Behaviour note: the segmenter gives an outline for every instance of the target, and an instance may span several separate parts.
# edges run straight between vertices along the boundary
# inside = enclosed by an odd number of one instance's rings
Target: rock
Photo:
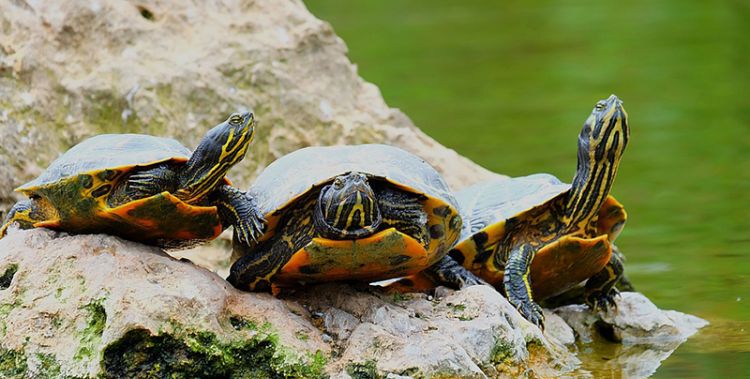
[[[312,290],[294,294],[289,298],[303,303],[305,307],[323,313],[326,320],[347,320],[345,329],[338,323],[326,322],[324,326],[330,334],[338,336],[342,351],[338,360],[328,369],[339,377],[376,374],[391,377],[406,375],[417,377],[443,376],[448,377],[514,377],[521,374],[548,377],[574,371],[580,362],[561,344],[546,340],[538,328],[529,323],[493,288],[486,286],[473,286],[461,291],[444,290],[446,296],[430,302],[424,294],[388,295],[376,289],[367,292],[357,291],[344,284],[318,285]]]
[[[360,320],[352,315],[335,307],[331,307],[325,314],[324,326],[327,331],[340,340],[344,340],[348,339],[354,329],[360,324]]]
[[[601,361],[600,357],[609,355],[600,371],[608,374],[619,373],[622,377],[643,378],[651,376],[657,369],[663,360],[667,358],[684,342],[701,328],[707,325],[707,321],[694,316],[671,310],[660,310],[642,294],[634,292],[622,292],[620,297],[616,298],[617,308],[606,312],[592,312],[584,305],[569,305],[555,309],[554,313],[560,316],[575,332],[580,342],[594,345],[593,351],[589,353],[596,357],[591,360]],[[609,346],[599,353],[597,346]],[[586,360],[586,352],[581,358]]]
[[[203,3],[172,0],[146,3],[138,1],[4,1],[0,1],[0,102],[0,208],[7,209],[18,197],[12,189],[39,174],[54,158],[80,140],[98,133],[143,133],[173,137],[192,148],[208,128],[224,120],[233,110],[254,109],[258,122],[258,135],[246,159],[230,173],[236,185],[246,189],[258,172],[272,160],[303,146],[378,142],[393,144],[423,157],[448,176],[455,189],[493,175],[425,135],[399,110],[387,107],[377,87],[362,80],[346,55],[346,46],[327,23],[312,16],[301,1],[259,0],[248,2],[222,0]]]
[[[553,311],[563,318],[575,331],[583,342],[589,342],[594,339],[593,334],[603,334],[605,338],[617,342],[622,342],[626,344],[645,344],[657,346],[669,346],[681,343],[709,323],[700,318],[675,311],[663,311],[657,308],[650,300],[640,293],[632,292],[623,292],[616,300],[617,307],[607,312],[592,313],[587,306],[579,305],[571,305],[558,308]]]
[[[239,292],[214,273],[188,262],[173,258],[158,249],[104,235],[69,235],[42,229],[24,231],[13,229],[0,242],[0,362],[14,361],[11,372],[0,365],[0,375],[15,377],[53,375],[118,377],[169,372],[186,375],[222,375],[227,372],[289,373],[293,376],[314,377],[327,373],[345,375],[370,370],[381,375],[457,375],[465,377],[509,377],[523,373],[544,376],[574,371],[579,362],[568,350],[523,319],[498,292],[488,286],[474,286],[462,291],[444,290],[444,297],[430,302],[424,294],[390,295],[379,287],[327,284],[289,291],[280,300],[269,295]]]
[[[584,306],[568,306],[545,312],[546,326],[544,333],[526,321],[496,290],[487,286],[474,286],[458,291],[442,288],[440,297],[423,294],[389,294],[381,287],[335,283],[284,290],[280,297],[236,291],[219,276],[188,261],[175,259],[158,249],[104,235],[71,236],[43,229],[23,231],[12,228],[0,244],[0,377],[72,376],[83,377],[134,377],[147,371],[192,376],[226,375],[229,370],[251,376],[280,373],[294,377],[369,377],[434,376],[478,378],[533,377],[593,377],[585,362],[602,360],[597,348],[605,337],[618,337],[623,343],[606,345],[617,350],[599,369],[636,377],[649,376],[676,347],[706,322],[674,311],[660,311],[641,294],[623,293],[616,312],[592,313]]]
[[[543,313],[545,320],[544,336],[549,339],[554,340],[565,346],[572,345],[576,342],[576,339],[574,331],[565,321],[565,320],[556,314],[544,308]]]
[[[230,372],[258,375],[282,372],[304,376],[320,376],[325,358],[331,350],[307,318],[294,314],[283,302],[268,295],[244,293],[236,290],[214,273],[168,256],[158,249],[103,235],[69,236],[42,229],[28,231],[13,231],[0,242],[0,290],[0,362],[15,361],[12,372],[0,364],[0,377],[54,377],[61,376],[90,377],[135,377],[148,371],[157,376],[173,373],[191,377],[212,375],[225,376]]]

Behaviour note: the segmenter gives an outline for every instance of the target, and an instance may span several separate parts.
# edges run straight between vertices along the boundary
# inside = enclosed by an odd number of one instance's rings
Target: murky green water
[[[629,255],[626,268],[637,287],[661,307],[697,314],[713,324],[676,351],[654,375],[663,378],[737,378],[750,376],[750,3],[743,1],[677,0],[656,2],[643,0],[613,3],[598,1],[472,1],[400,0],[359,1],[309,0],[307,4],[317,16],[329,21],[346,42],[362,76],[378,85],[390,105],[402,109],[428,134],[492,170],[515,176],[544,171],[569,180],[575,169],[576,135],[595,101],[614,93],[623,99],[630,115],[632,134],[613,193],[626,205],[631,217],[617,244]],[[619,377],[615,372],[601,375]]]

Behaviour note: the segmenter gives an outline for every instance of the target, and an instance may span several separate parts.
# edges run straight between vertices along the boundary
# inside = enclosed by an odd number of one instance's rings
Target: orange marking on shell
[[[421,244],[409,236],[391,228],[369,237],[357,240],[333,240],[315,237],[307,246],[295,253],[273,278],[274,283],[288,285],[298,282],[320,282],[338,280],[357,280],[364,281],[379,280],[413,274],[422,270],[431,264],[428,253]],[[392,261],[396,257],[396,264]],[[399,256],[404,256],[399,261]]]
[[[46,221],[42,221],[32,224],[36,228],[48,228],[53,229],[57,228],[61,226],[61,221],[59,220],[44,220]]]
[[[101,213],[102,216],[135,228],[130,232],[135,240],[141,237],[145,239],[158,238],[177,240],[186,240],[199,239],[208,240],[218,237],[222,230],[222,226],[219,222],[217,208],[213,206],[208,207],[189,205],[168,192],[162,193],[149,197],[133,201]],[[207,217],[214,220],[210,233],[197,234],[196,228],[192,228],[195,218]],[[164,214],[152,215],[161,218],[139,217],[132,212],[154,205],[158,209],[163,210]],[[164,228],[168,223],[185,226],[176,228]],[[171,203],[171,207],[165,206]]]
[[[531,271],[532,290],[536,300],[540,300],[563,292],[571,288],[602,270],[609,260],[612,252],[611,247],[606,235],[591,239],[585,239],[574,237],[564,237],[557,241],[540,249],[532,262]]]
[[[399,293],[422,292],[428,292],[434,289],[437,285],[434,281],[422,272],[421,272],[407,276],[404,278],[388,285],[385,290],[389,293]],[[406,281],[410,281],[412,283],[407,283]]]
[[[296,273],[296,274],[300,273],[300,267],[310,264],[310,260],[309,253],[303,249],[294,254],[289,260],[283,267],[280,271],[280,273]]]

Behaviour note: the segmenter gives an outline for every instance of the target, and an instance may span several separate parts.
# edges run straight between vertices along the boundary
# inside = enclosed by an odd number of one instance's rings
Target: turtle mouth
[[[241,131],[245,134],[250,133],[251,135],[254,130],[255,122],[254,114],[251,112],[245,112],[241,114],[241,123],[242,127]]]

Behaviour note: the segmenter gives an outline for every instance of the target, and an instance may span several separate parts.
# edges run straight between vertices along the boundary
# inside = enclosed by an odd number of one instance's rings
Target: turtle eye
[[[595,109],[598,111],[600,111],[606,108],[606,102],[602,100],[602,101],[597,102],[596,106],[595,104]]]
[[[340,178],[336,178],[334,181],[333,185],[335,189],[341,189],[343,186],[343,182]]]
[[[230,124],[235,125],[240,125],[242,121],[242,117],[238,114],[232,114],[230,117],[229,122]]]

